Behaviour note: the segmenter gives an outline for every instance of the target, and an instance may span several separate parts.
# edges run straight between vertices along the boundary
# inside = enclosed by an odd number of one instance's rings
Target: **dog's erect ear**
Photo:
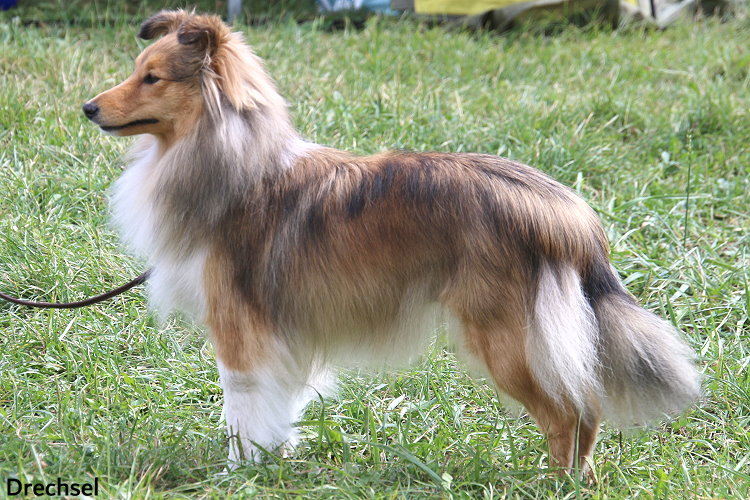
[[[177,30],[180,25],[192,16],[183,10],[171,11],[164,10],[157,13],[142,23],[138,36],[140,39],[150,40]]]
[[[218,16],[191,16],[180,25],[177,31],[177,39],[180,44],[193,46],[197,51],[206,52],[209,56],[213,55],[224,37],[229,33],[229,29]]]

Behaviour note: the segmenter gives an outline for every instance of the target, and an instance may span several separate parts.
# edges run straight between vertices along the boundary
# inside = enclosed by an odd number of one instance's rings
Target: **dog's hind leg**
[[[593,402],[588,409],[587,415],[579,417],[577,428],[577,442],[576,449],[577,453],[576,460],[578,461],[573,464],[573,468],[577,468],[581,475],[591,475],[590,462],[592,459],[599,431],[602,414],[602,408],[597,402]]]
[[[544,391],[534,377],[528,362],[525,346],[526,329],[520,326],[510,327],[506,323],[487,326],[478,326],[464,323],[464,337],[469,354],[478,359],[496,384],[497,388],[522,404],[546,436],[549,442],[550,466],[557,469],[563,474],[577,468],[582,475],[586,470],[588,461],[592,454],[599,428],[600,410],[596,401],[592,400],[583,412],[577,411],[569,401],[557,399]]]

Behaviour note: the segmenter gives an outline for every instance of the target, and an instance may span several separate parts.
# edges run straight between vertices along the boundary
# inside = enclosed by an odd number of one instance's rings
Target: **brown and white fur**
[[[638,306],[609,264],[606,237],[595,213],[575,193],[535,169],[510,160],[487,155],[392,152],[363,157],[305,142],[292,127],[286,106],[257,56],[219,18],[165,10],[144,22],[139,37],[158,40],[139,54],[133,75],[84,105],[85,114],[103,129],[119,136],[143,134],[130,155],[130,164],[113,189],[113,216],[124,240],[153,266],[149,295],[159,313],[186,310],[209,327],[225,397],[225,413],[230,439],[229,464],[260,458],[260,450],[295,443],[294,423],[304,408],[329,383],[332,366],[388,363],[407,356],[431,334],[430,312],[439,309],[450,314],[459,326],[456,338],[465,355],[478,364],[502,392],[521,402],[548,437],[552,466],[567,470],[590,459],[602,417],[628,426],[682,410],[699,396],[699,380],[692,354],[672,326]]]

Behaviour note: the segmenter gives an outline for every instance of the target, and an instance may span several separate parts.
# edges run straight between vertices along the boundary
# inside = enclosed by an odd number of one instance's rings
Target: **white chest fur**
[[[175,231],[171,221],[160,209],[157,202],[157,177],[160,160],[157,142],[146,138],[141,141],[129,158],[130,164],[114,185],[111,201],[113,221],[127,247],[139,257],[146,259],[153,270],[148,283],[149,299],[150,304],[162,318],[177,310],[199,319],[204,315],[206,304],[203,285],[203,271],[207,251],[198,244],[194,247],[176,246],[170,240]]]

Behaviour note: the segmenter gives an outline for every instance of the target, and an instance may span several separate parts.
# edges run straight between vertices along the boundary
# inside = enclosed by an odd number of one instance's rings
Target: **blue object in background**
[[[17,0],[0,0],[0,10],[7,10],[17,5]]]
[[[338,11],[365,9],[375,12],[389,13],[393,13],[395,12],[390,10],[390,0],[316,0],[321,10],[329,12]]]

